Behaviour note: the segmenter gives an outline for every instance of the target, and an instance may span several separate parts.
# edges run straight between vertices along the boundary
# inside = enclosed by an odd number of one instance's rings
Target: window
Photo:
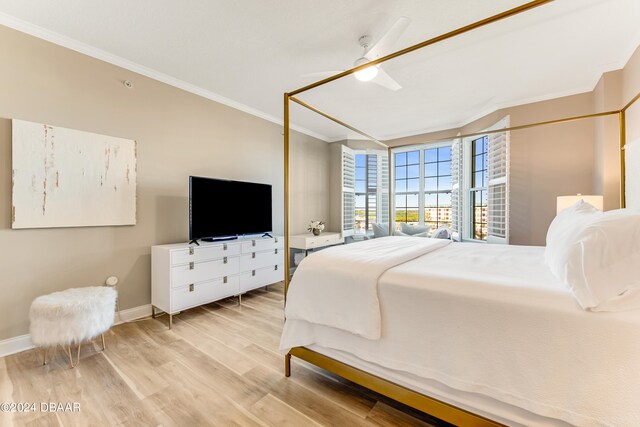
[[[420,149],[414,151],[404,152],[395,154],[395,213],[396,223],[405,222],[403,223],[418,224],[420,221],[420,206],[419,202],[421,173],[420,168]]]
[[[445,147],[433,148],[424,150],[425,190],[425,200],[424,223],[431,226],[435,229],[441,226],[451,226],[451,193],[452,189],[451,170],[451,146],[443,146]]]
[[[395,185],[395,217],[396,223],[422,224],[429,225],[434,229],[440,226],[451,226],[452,204],[451,143],[444,143],[435,145],[423,146],[416,150],[395,153],[394,157]]]
[[[487,240],[487,199],[488,193],[487,189],[488,183],[487,158],[488,154],[488,136],[483,136],[471,141],[470,201],[471,211],[471,224],[471,235],[474,240]]]
[[[342,230],[343,236],[351,236],[355,234],[370,234],[374,223],[389,223],[389,198],[388,155],[387,151],[375,150],[354,150],[341,144],[342,168],[341,174],[342,186]]]
[[[510,134],[499,130],[509,127],[509,118],[506,117],[485,131],[486,135],[464,138],[456,138],[452,141],[396,149],[393,156],[395,219],[396,224],[403,223],[431,225],[433,229],[443,226],[450,227],[454,240],[469,240],[492,243],[509,243],[509,148]]]
[[[378,183],[378,156],[374,154],[355,154],[355,232],[366,234],[367,231],[372,229],[372,224],[377,221]]]
[[[452,168],[453,183],[452,204],[453,213],[452,228],[453,234],[458,239],[492,243],[509,243],[509,150],[510,132],[500,132],[500,130],[509,127],[509,116],[487,129],[485,135],[454,140],[452,152],[452,164],[458,165]]]

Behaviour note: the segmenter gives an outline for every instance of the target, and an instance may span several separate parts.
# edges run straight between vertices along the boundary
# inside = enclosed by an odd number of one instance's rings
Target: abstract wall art
[[[14,119],[12,123],[12,163],[13,174],[12,209],[12,229],[28,228],[71,227],[125,225],[135,225],[136,218],[136,141],[60,127]]]

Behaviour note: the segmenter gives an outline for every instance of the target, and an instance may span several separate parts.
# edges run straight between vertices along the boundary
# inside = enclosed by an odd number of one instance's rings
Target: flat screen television
[[[247,182],[189,176],[189,197],[190,217],[189,237],[190,241],[228,239],[240,236],[272,232],[272,185]]]

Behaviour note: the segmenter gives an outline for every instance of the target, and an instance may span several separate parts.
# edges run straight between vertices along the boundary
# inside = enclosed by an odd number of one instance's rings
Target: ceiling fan
[[[362,56],[354,61],[354,68],[386,55],[393,52],[390,50],[411,22],[410,18],[404,17],[400,17],[392,26],[375,44],[371,45],[372,38],[365,34],[358,39],[359,44],[363,47],[364,51]],[[355,78],[361,81],[374,83],[393,91],[401,90],[401,86],[378,65],[373,65],[354,73]],[[302,75],[306,77],[323,78],[332,76],[345,70],[339,70],[337,71],[326,71]]]

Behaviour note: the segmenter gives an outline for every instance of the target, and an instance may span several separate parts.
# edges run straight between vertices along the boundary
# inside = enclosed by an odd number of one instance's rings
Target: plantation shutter
[[[463,219],[462,210],[463,199],[462,172],[463,164],[462,159],[463,145],[461,139],[458,138],[453,141],[451,148],[451,178],[452,182],[451,205],[451,220],[452,238],[457,241],[462,241],[462,236]]]
[[[489,134],[487,162],[488,184],[488,210],[487,214],[488,230],[487,239],[488,243],[497,243],[508,244],[509,240],[509,144],[510,136],[509,132],[501,132],[497,133]],[[508,127],[508,123],[504,127]]]
[[[389,224],[389,159],[387,151],[380,151],[377,153],[378,159],[378,175],[379,179],[378,186],[378,210],[377,221],[378,223]]]
[[[342,154],[342,230],[343,236],[352,236],[355,232],[355,155],[354,151],[343,145],[341,146]]]

